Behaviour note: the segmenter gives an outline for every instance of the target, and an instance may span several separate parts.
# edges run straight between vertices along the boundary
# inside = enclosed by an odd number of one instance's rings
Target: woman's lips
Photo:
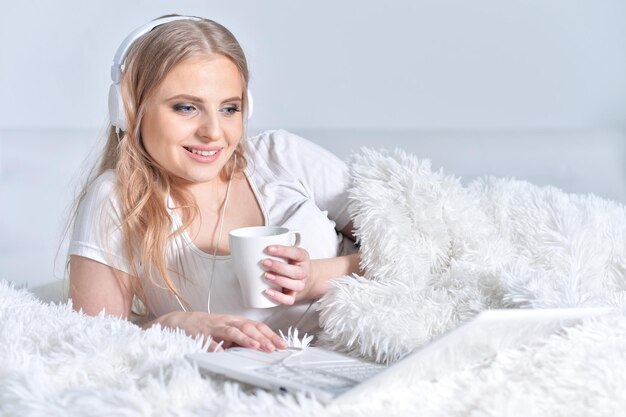
[[[204,163],[208,163],[213,162],[218,159],[221,154],[222,148],[211,148],[189,147],[185,146],[184,148],[189,156],[194,160],[198,162]]]

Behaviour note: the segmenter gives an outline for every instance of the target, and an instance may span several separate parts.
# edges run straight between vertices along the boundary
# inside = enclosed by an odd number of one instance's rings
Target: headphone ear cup
[[[110,123],[118,129],[125,132],[127,126],[126,125],[125,115],[121,93],[119,83],[112,83],[109,90],[108,103]]]
[[[254,107],[253,103],[253,99],[252,94],[248,88],[247,93],[247,119],[249,120],[252,116]]]

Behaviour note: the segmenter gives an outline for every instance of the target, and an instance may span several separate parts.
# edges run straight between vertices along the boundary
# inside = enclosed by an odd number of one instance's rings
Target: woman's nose
[[[209,141],[215,141],[221,139],[223,135],[223,132],[220,121],[218,116],[210,114],[202,118],[201,123],[198,128],[198,135],[202,138]]]

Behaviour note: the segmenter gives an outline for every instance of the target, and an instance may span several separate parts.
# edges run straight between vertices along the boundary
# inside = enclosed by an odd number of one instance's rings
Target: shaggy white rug
[[[522,308],[568,306],[624,305],[626,225],[624,206],[591,197],[568,195],[551,188],[539,188],[523,182],[490,179],[462,186],[458,180],[430,170],[429,165],[401,152],[381,153],[365,150],[353,157],[353,215],[367,272],[366,278],[341,278],[323,300],[321,343],[352,354],[392,362],[483,309],[497,307]],[[436,381],[399,380],[383,391],[372,393],[354,404],[324,406],[311,399],[269,393],[200,373],[183,355],[201,350],[201,343],[176,332],[154,328],[144,331],[128,322],[104,316],[89,317],[71,311],[71,305],[43,305],[30,294],[0,281],[0,416],[125,416],[148,415],[199,416],[213,415],[306,416],[380,416],[620,416],[626,408],[626,319],[621,309],[519,349],[504,351],[487,363],[448,374]]]

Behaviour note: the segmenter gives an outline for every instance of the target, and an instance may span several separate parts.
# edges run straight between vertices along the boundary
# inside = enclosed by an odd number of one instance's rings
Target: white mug
[[[265,294],[265,290],[271,288],[282,292],[282,288],[274,284],[270,284],[264,277],[266,271],[261,264],[263,259],[269,258],[285,263],[285,259],[267,255],[266,248],[271,245],[299,246],[301,238],[300,232],[292,231],[285,227],[271,226],[260,226],[235,229],[229,233],[229,242],[231,255],[235,273],[239,282],[244,301],[249,308],[267,308],[279,305]]]

